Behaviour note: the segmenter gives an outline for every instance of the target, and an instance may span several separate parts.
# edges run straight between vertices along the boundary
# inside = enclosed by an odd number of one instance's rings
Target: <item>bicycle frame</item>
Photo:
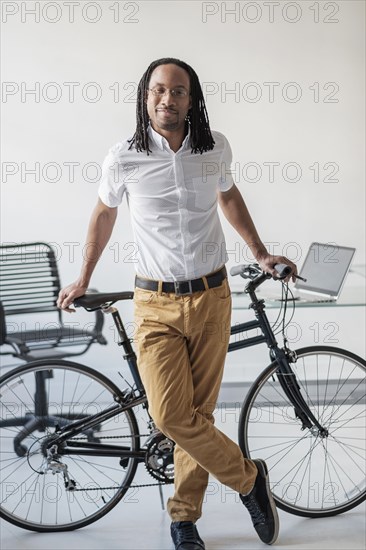
[[[266,314],[264,300],[258,299],[255,292],[256,288],[268,278],[268,274],[264,273],[248,283],[245,290],[251,300],[250,308],[253,309],[256,319],[231,327],[231,335],[241,333],[260,328],[262,335],[254,336],[242,341],[229,343],[228,352],[264,343],[268,346],[271,360],[277,363],[278,367],[277,373],[279,382],[294,407],[296,415],[302,423],[302,429],[307,428],[317,430],[320,436],[324,437],[328,434],[326,429],[322,427],[312,413],[302,396],[295,375],[290,366],[290,362],[294,360],[294,354],[286,348],[279,348]],[[55,443],[63,444],[67,441],[68,446],[60,448],[60,454],[79,454],[82,447],[84,454],[103,456],[122,456],[127,458],[133,457],[142,459],[142,451],[131,451],[118,445],[107,445],[87,442],[83,443],[68,440],[78,433],[90,429],[101,421],[111,418],[126,410],[141,404],[147,409],[147,401],[144,388],[137,367],[137,359],[117,308],[113,307],[102,308],[105,313],[111,313],[120,338],[119,345],[123,347],[125,353],[124,358],[128,363],[135,385],[135,389],[129,392],[121,399],[116,395],[116,405],[100,413],[80,419],[58,429],[57,435],[53,437]]]

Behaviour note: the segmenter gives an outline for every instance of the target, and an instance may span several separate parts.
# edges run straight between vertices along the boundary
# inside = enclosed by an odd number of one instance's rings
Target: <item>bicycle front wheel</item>
[[[52,460],[48,452],[57,429],[71,422],[100,412],[116,404],[115,397],[121,396],[120,390],[109,380],[101,374],[85,366],[67,361],[48,360],[32,362],[11,371],[0,379],[1,406],[0,427],[0,466],[1,480],[0,517],[22,528],[37,531],[59,531],[72,530],[92,523],[110,511],[120,500],[126,492],[133,479],[137,465],[137,458],[124,458],[121,450],[121,457],[103,456],[97,451],[111,445],[120,445],[124,450],[135,451],[139,449],[139,436],[137,423],[133,411],[127,410],[76,435],[65,443],[74,445],[75,454],[62,454],[62,448]]]
[[[345,350],[331,347],[315,346],[296,351],[297,358],[291,365],[304,398],[315,417],[327,431],[327,435],[321,435],[317,429],[303,429],[302,424],[296,416],[293,405],[285,394],[278,380],[276,363],[271,364],[257,379],[249,391],[241,412],[239,424],[239,443],[246,458],[264,458],[268,467],[272,493],[279,508],[296,515],[310,517],[325,517],[335,515],[351,509],[365,500],[365,378],[366,364],[363,359]]]

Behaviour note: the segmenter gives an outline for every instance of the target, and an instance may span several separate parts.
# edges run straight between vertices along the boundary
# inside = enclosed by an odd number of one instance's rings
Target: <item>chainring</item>
[[[174,482],[174,458],[173,456],[175,443],[170,439],[166,437],[163,433],[159,432],[157,434],[152,436],[147,445],[145,457],[145,465],[150,475],[158,481],[168,484]]]

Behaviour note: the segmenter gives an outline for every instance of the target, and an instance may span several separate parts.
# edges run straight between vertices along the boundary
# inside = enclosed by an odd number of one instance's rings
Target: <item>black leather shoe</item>
[[[263,460],[257,459],[253,461],[257,465],[258,472],[254,486],[251,492],[247,495],[240,495],[241,500],[248,510],[251,516],[253,524],[261,540],[268,544],[274,543],[278,536],[279,528],[279,520],[275,503],[271,494],[269,486],[269,482],[267,466]]]
[[[175,550],[205,550],[205,546],[202,540],[199,535],[196,527],[194,523],[189,521],[183,521],[179,522],[171,522],[171,535],[175,546]]]

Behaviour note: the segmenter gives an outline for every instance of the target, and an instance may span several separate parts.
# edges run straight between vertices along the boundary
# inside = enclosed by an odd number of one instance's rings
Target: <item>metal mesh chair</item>
[[[91,329],[81,328],[75,328],[75,323],[65,324],[62,318],[62,312],[56,306],[57,297],[61,286],[54,249],[48,244],[43,242],[33,242],[29,243],[0,245],[0,345],[9,345],[13,350],[0,353],[2,355],[10,355],[26,361],[42,359],[80,355],[86,352],[93,343],[106,344],[107,342],[102,333],[104,318],[103,313],[99,310],[95,312],[96,316],[94,325]],[[29,315],[33,315],[38,321],[32,329],[26,328],[27,323],[25,319],[30,319]],[[41,320],[45,315],[54,314],[55,321],[45,323]],[[10,316],[15,316],[22,321],[11,323]],[[78,347],[77,351],[71,351],[71,347]]]

